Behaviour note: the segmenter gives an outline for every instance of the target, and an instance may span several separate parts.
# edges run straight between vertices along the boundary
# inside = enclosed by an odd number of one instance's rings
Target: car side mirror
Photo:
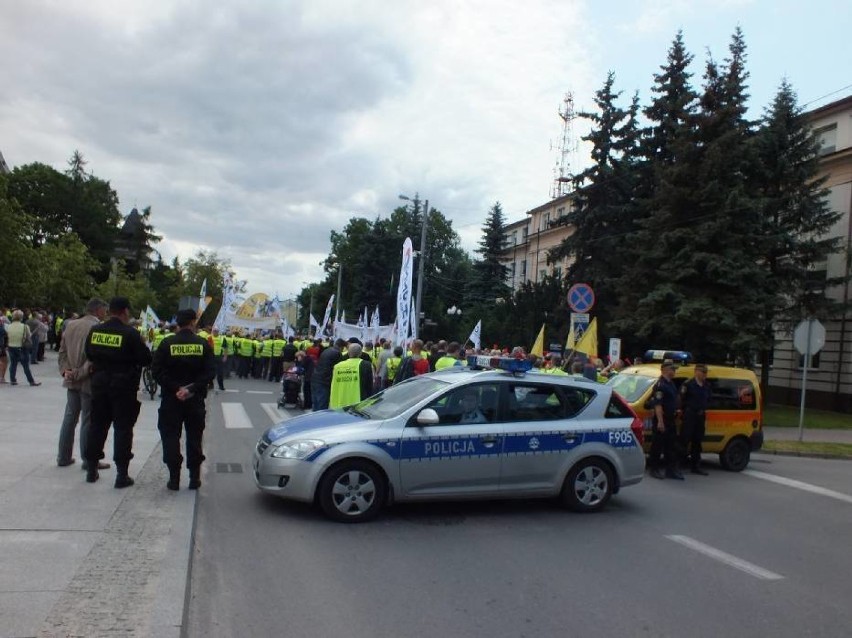
[[[440,419],[436,411],[430,408],[426,408],[419,412],[416,418],[417,424],[421,426],[432,425],[436,425],[440,423]]]

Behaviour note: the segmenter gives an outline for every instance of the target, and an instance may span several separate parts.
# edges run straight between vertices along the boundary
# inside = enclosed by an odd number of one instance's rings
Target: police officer
[[[649,457],[649,463],[652,468],[651,473],[653,477],[658,479],[669,478],[680,480],[684,479],[683,475],[677,470],[676,441],[677,436],[675,418],[678,405],[678,393],[673,381],[676,366],[670,361],[664,361],[661,366],[661,375],[654,386],[648,407],[652,407],[654,411],[654,432]],[[663,456],[663,467],[661,467],[660,460],[661,452]]]
[[[92,484],[99,479],[98,464],[104,457],[104,446],[110,425],[114,428],[114,459],[117,473],[115,483],[115,488],[123,488],[134,484],[134,480],[128,476],[128,466],[132,457],[133,428],[137,419],[141,405],[137,398],[137,394],[142,368],[151,364],[151,354],[137,330],[128,325],[132,315],[129,300],[123,297],[114,297],[109,304],[110,319],[93,327],[86,338],[85,351],[86,357],[91,364],[92,411],[90,429],[86,449],[87,474],[86,481]]]
[[[681,406],[683,413],[682,446],[688,454],[687,459],[691,465],[691,473],[706,476],[708,472],[700,468],[703,436],[705,432],[705,416],[712,390],[707,382],[707,365],[699,363],[695,365],[693,378],[683,383],[680,390]]]
[[[216,379],[218,386],[217,392],[224,391],[224,379],[228,362],[228,357],[231,347],[228,339],[224,336],[219,334],[218,328],[214,327],[212,331],[213,351],[216,364]]]
[[[193,309],[184,309],[177,312],[178,332],[174,337],[161,344],[154,355],[152,372],[163,390],[158,423],[163,449],[163,459],[169,470],[168,490],[178,490],[181,466],[184,459],[180,451],[181,430],[186,429],[186,460],[190,478],[189,489],[200,488],[200,465],[205,458],[202,451],[202,436],[205,425],[205,400],[208,385],[216,374],[215,356],[209,342],[195,334],[196,314]]]

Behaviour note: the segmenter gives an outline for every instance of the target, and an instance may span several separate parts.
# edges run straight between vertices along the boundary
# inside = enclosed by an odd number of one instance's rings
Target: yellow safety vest
[[[274,339],[272,342],[272,357],[280,357],[284,348],[288,341],[281,339]]]
[[[401,357],[392,356],[386,361],[387,377],[390,382],[394,381],[402,360]]]
[[[452,367],[456,365],[460,365],[460,360],[454,357],[448,356],[443,356],[437,360],[435,364],[435,371],[441,370],[448,367]]]
[[[262,347],[262,351],[261,355],[265,358],[271,358],[273,355],[273,351],[274,339],[266,339],[263,343]]]
[[[214,355],[218,357],[222,355],[223,350],[227,353],[228,346],[224,335],[212,336],[213,343],[213,347]]]
[[[354,359],[347,359],[335,365],[333,370],[329,406],[331,409],[339,408],[357,403],[361,400],[360,393],[360,364],[363,359],[358,358]]]

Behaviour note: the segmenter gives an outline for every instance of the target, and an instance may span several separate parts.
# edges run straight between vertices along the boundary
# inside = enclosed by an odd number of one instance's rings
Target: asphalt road
[[[208,462],[199,500],[187,627],[189,637],[232,636],[396,636],[762,636],[850,636],[852,564],[848,547],[852,532],[852,462],[756,455],[746,473],[732,474],[710,465],[710,477],[688,475],[685,483],[648,479],[613,498],[606,511],[588,516],[570,513],[547,501],[397,505],[375,522],[357,526],[329,522],[311,507],[263,495],[253,485],[250,454],[261,432],[272,423],[270,408],[279,392],[272,384],[231,380],[229,387],[242,391],[211,397],[206,440]],[[252,427],[225,428],[221,402],[242,404],[226,408],[232,414],[244,410]],[[228,424],[250,425],[232,416]]]

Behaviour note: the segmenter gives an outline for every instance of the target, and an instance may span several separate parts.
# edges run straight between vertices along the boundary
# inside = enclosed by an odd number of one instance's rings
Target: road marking
[[[288,413],[278,408],[276,403],[262,403],[261,406],[275,425],[289,419],[293,417]]]
[[[836,499],[847,503],[852,504],[852,496],[839,492],[818,486],[796,480],[754,470],[744,470],[742,473],[753,477],[782,485]]]
[[[782,576],[741,559],[686,536],[676,535],[667,535],[666,538],[707,556],[763,580],[779,580],[785,578]]]
[[[272,391],[267,391],[249,390],[244,391],[248,394],[255,394],[270,395],[275,393]]]
[[[230,393],[238,393],[241,391],[237,389],[225,389],[225,390],[221,392]]]
[[[225,428],[232,429],[248,429],[253,428],[251,421],[242,403],[232,402],[223,402],[221,405],[223,413]]]

